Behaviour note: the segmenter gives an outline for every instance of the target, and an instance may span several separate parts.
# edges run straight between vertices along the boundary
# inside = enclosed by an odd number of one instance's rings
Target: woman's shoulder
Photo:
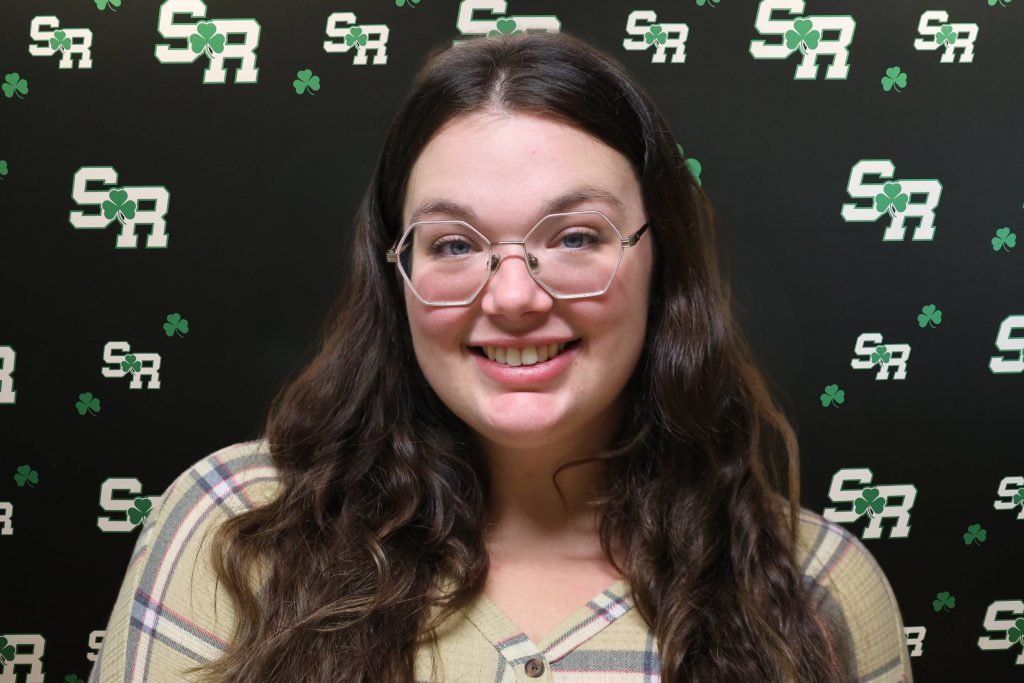
[[[797,557],[807,581],[815,586],[819,609],[843,632],[855,654],[858,680],[898,683],[912,683],[911,668],[900,609],[891,585],[880,565],[865,545],[845,528],[806,508],[800,508]]]

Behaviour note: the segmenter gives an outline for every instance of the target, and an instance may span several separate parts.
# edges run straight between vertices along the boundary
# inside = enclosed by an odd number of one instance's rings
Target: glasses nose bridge
[[[503,240],[490,242],[491,252],[488,276],[488,280],[496,272],[507,255],[519,256],[526,264],[528,273],[536,280],[536,277],[533,271],[538,263],[536,257],[529,253],[526,248],[526,242],[530,235],[528,235],[520,240]],[[499,245],[518,245],[518,249],[511,249],[502,254],[494,247]]]

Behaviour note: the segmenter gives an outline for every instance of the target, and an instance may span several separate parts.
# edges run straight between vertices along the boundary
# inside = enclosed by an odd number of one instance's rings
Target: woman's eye
[[[590,233],[582,231],[577,231],[564,234],[559,238],[559,244],[569,249],[580,249],[595,243],[595,237]]]
[[[461,256],[470,252],[470,244],[458,237],[452,237],[450,238],[443,238],[435,242],[432,248],[433,252],[442,256]]]

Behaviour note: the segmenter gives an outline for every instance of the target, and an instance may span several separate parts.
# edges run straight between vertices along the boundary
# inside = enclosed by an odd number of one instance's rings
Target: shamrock
[[[901,192],[902,188],[901,184],[897,182],[887,182],[883,188],[883,193],[880,193],[875,196],[875,208],[879,211],[884,211],[888,208],[890,215],[895,216],[897,211],[901,212],[906,210],[909,200],[909,195]]]
[[[64,683],[84,683],[86,682],[75,674],[70,674],[64,677]]]
[[[0,160],[0,176],[6,176],[8,173],[8,164],[6,160]]]
[[[708,6],[715,7],[722,0],[696,0],[697,6],[703,6],[707,5]]]
[[[879,363],[883,364],[888,363],[891,358],[891,353],[887,351],[887,346],[881,345],[876,347],[875,351],[872,353],[871,358],[872,363]]]
[[[1011,231],[1009,227],[1004,227],[996,231],[996,237],[992,238],[991,242],[994,251],[999,251],[1001,247],[1004,251],[1008,251],[1016,245],[1016,235]]]
[[[648,45],[655,43],[664,44],[667,40],[667,35],[660,25],[656,24],[651,26],[650,30],[644,35],[645,40]]]
[[[854,507],[859,517],[866,512],[869,518],[873,518],[876,514],[880,514],[884,509],[886,502],[886,498],[879,496],[879,492],[877,488],[864,488],[861,493],[861,497],[854,501]]]
[[[345,37],[346,43],[349,47],[357,43],[360,46],[365,46],[368,41],[367,35],[363,34],[362,29],[358,26],[353,26]]]
[[[109,199],[102,202],[102,208],[105,216],[108,220],[116,218],[119,222],[124,223],[125,220],[134,218],[136,210],[136,202],[128,199],[128,192],[122,188],[111,190],[108,194]]]
[[[965,545],[981,545],[986,539],[987,534],[986,530],[982,528],[980,524],[973,524],[968,527],[968,533],[964,533],[963,537]]]
[[[14,476],[15,481],[19,487],[24,487],[27,482],[33,488],[39,481],[38,471],[33,470],[28,464],[17,467],[17,472]]]
[[[27,94],[29,90],[27,80],[21,78],[18,72],[12,72],[5,75],[5,82],[1,86],[4,93],[7,98],[12,98],[16,92],[19,98],[23,98],[23,95]]]
[[[407,0],[395,0],[396,6],[401,7],[407,4]],[[413,7],[421,1],[419,0],[408,0],[408,6]]]
[[[812,19],[801,18],[794,21],[793,28],[785,32],[785,39],[787,48],[792,51],[799,48],[802,54],[806,54],[807,49],[815,49],[818,45],[821,36],[821,32],[817,30],[812,30],[813,24]]]
[[[94,415],[100,411],[100,400],[93,396],[92,392],[86,392],[79,394],[76,404],[76,408],[80,415],[84,415],[88,412]]]
[[[150,499],[145,497],[140,497],[133,500],[134,507],[128,510],[128,517],[132,524],[136,526],[145,521],[148,517],[153,507]]]
[[[1008,629],[1007,638],[1011,643],[1015,643],[1019,641],[1024,642],[1024,618],[1015,620],[1015,625]]]
[[[112,8],[121,6],[121,0],[94,0],[96,5],[99,10],[103,10],[109,5],[113,11],[117,11]]]
[[[4,636],[0,636],[0,661],[4,662],[8,662],[13,660],[16,654],[16,650],[14,646],[10,644]]]
[[[496,30],[492,30],[487,33],[488,37],[495,37],[503,35],[510,35],[517,33],[516,28],[517,25],[514,19],[502,17],[496,21]]]
[[[933,608],[936,613],[944,609],[947,611],[955,607],[956,600],[948,591],[944,591],[937,594],[936,598],[933,602]]]
[[[1014,506],[1024,503],[1024,488],[1020,488],[1022,489],[1018,489],[1014,496],[1013,500]]]
[[[900,66],[892,66],[885,71],[886,75],[882,77],[881,82],[884,90],[888,92],[895,87],[896,92],[901,92],[901,89],[906,87],[907,83],[907,74],[901,71]]]
[[[297,94],[301,94],[308,90],[310,95],[314,95],[314,91],[320,90],[320,80],[318,76],[314,75],[310,69],[305,69],[297,72],[297,80],[293,80],[293,86]]]
[[[166,316],[166,322],[162,325],[167,337],[172,337],[176,332],[179,336],[183,336],[189,332],[188,324],[188,320],[183,318],[179,313],[173,313]]]
[[[197,54],[205,51],[208,57],[212,58],[214,53],[219,53],[223,52],[226,40],[225,35],[217,33],[214,22],[199,22],[196,27],[197,32],[189,36],[192,51]]]
[[[1007,6],[1013,0],[988,0],[988,6],[995,6],[997,3],[1003,6]]]
[[[951,44],[956,40],[958,35],[952,28],[951,24],[945,24],[940,27],[939,31],[935,34],[934,39],[937,44],[947,43]]]
[[[138,361],[134,354],[127,354],[121,364],[122,371],[135,373],[141,371],[141,361]]]
[[[934,304],[923,306],[922,313],[917,316],[920,328],[923,328],[930,324],[933,327],[942,322],[942,311],[937,309]]]
[[[845,402],[845,391],[839,388],[838,384],[832,384],[825,387],[824,392],[818,397],[823,407],[827,407],[831,404],[837,407]]]
[[[676,147],[681,157],[683,157],[687,166],[699,187],[702,185],[700,178],[700,175],[702,170],[702,166],[699,161],[693,158],[686,158],[682,146],[676,143]]]
[[[63,52],[72,47],[72,39],[62,30],[57,30],[50,39],[49,43],[52,50],[57,51],[58,49]]]

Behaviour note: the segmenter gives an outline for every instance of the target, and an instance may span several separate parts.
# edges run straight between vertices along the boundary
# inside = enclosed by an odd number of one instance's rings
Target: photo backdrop
[[[520,30],[562,30],[580,36],[620,60],[649,92],[668,120],[682,153],[717,207],[722,241],[744,324],[801,437],[802,504],[857,534],[881,564],[898,598],[917,681],[1024,681],[1024,490],[1020,429],[1024,390],[1024,181],[1023,1],[673,0],[586,2],[523,0],[165,0],[7,0],[0,9],[0,481],[0,683],[81,682],[91,668],[139,527],[173,477],[213,450],[258,436],[271,397],[311,356],[314,335],[345,274],[352,217],[368,182],[389,122],[428,50],[455,40]]]

